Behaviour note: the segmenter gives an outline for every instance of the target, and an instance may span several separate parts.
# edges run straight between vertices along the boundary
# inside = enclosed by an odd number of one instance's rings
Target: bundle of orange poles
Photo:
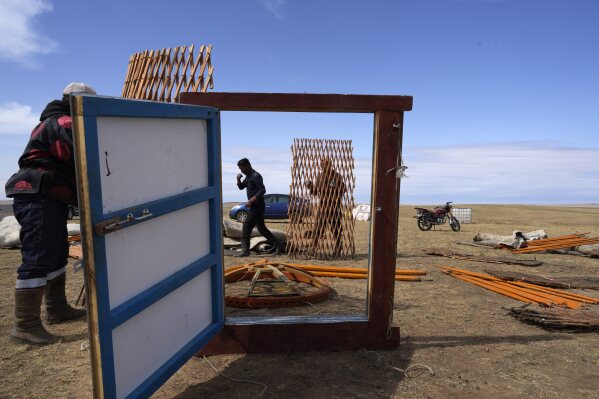
[[[514,249],[510,252],[517,254],[522,253],[532,253],[558,249],[565,249],[585,245],[599,243],[599,239],[595,238],[589,238],[585,237],[586,233],[580,234],[573,234],[538,240],[526,241],[526,247]]]
[[[80,234],[75,234],[67,237],[67,241],[72,242],[79,242],[81,241],[81,237]]]
[[[261,261],[254,263],[246,264],[234,266],[226,270],[227,272],[235,270],[242,267],[263,264],[270,264],[274,266],[278,265],[291,267],[306,271],[318,277],[331,277],[357,279],[366,279],[368,272],[368,268],[350,267],[327,266],[319,265],[309,265],[289,263]],[[419,276],[426,275],[426,271],[422,270],[395,269],[395,281],[421,281]]]
[[[565,291],[523,282],[511,281],[504,280],[487,274],[474,272],[455,268],[441,266],[443,272],[459,279],[482,287],[494,292],[519,300],[523,302],[540,304],[548,306],[555,305],[561,305],[573,309],[580,308],[582,304],[599,304],[599,299],[597,299]]]
[[[346,278],[363,279],[367,277],[368,268],[328,266],[314,265],[307,265],[287,263],[283,263],[283,265],[297,268],[303,270],[308,271],[313,274],[320,277],[329,277]],[[421,281],[419,276],[426,275],[426,271],[422,270],[395,269],[395,281]]]

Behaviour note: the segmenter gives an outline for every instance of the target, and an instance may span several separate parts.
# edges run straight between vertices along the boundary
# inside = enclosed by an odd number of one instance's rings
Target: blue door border
[[[92,369],[98,368],[102,370],[91,370],[94,377],[94,397],[116,398],[116,388],[112,336],[111,331],[206,270],[210,269],[212,292],[212,323],[198,334],[126,397],[134,398],[150,396],[191,357],[196,353],[224,326],[224,313],[222,231],[220,116],[216,108],[131,100],[109,97],[81,95],[72,97],[71,101],[74,124],[74,135],[84,251],[85,257],[94,261],[86,261],[86,282],[87,294],[96,296],[88,301],[90,340],[92,348]],[[100,163],[97,133],[97,117],[159,118],[164,119],[198,119],[207,121],[208,155],[208,186],[188,192],[113,212],[104,215],[101,192]],[[111,310],[110,306],[106,262],[105,236],[94,230],[93,226],[116,217],[126,217],[128,213],[138,214],[143,209],[152,209],[152,216],[124,225],[129,226],[205,201],[209,203],[210,237],[210,253],[186,266],[177,272]]]

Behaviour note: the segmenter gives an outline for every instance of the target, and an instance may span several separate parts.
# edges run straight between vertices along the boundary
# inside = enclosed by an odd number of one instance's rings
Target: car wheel
[[[74,213],[75,213],[73,208],[72,207],[68,207],[68,212],[67,216],[68,220],[69,220],[73,219],[74,215]]]
[[[243,211],[239,211],[236,216],[236,220],[243,223],[244,222],[246,221],[248,216],[247,212]]]

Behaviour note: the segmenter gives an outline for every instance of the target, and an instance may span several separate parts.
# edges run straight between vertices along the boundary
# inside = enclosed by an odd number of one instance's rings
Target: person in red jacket
[[[5,188],[7,197],[12,197],[14,214],[21,226],[20,232],[22,263],[18,269],[15,293],[15,322],[10,334],[13,340],[36,345],[43,345],[55,342],[58,338],[47,331],[41,322],[40,313],[42,298],[46,297],[47,320],[50,325],[83,317],[86,310],[72,308],[67,302],[65,294],[66,269],[68,253],[67,226],[68,205],[77,205],[77,199],[72,128],[69,98],[71,93],[79,92],[96,94],[95,90],[83,83],[70,83],[63,91],[63,99],[51,101],[42,112],[39,123],[33,130],[24,152],[18,162],[20,170],[7,181]]]

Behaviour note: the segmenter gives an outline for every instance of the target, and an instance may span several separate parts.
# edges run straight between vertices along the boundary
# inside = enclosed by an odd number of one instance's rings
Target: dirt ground
[[[394,319],[401,325],[401,345],[397,350],[368,353],[364,351],[215,356],[208,359],[218,371],[234,379],[255,381],[268,385],[265,398],[599,398],[599,337],[597,333],[577,333],[547,330],[520,322],[506,314],[505,308],[520,306],[519,302],[440,273],[436,266],[447,265],[478,271],[488,268],[556,276],[599,276],[599,260],[569,255],[540,254],[535,257],[546,263],[536,268],[460,261],[423,255],[422,248],[432,246],[449,248],[472,254],[509,256],[503,251],[459,245],[456,241],[470,241],[477,232],[509,234],[516,229],[527,231],[545,228],[551,236],[577,232],[590,232],[592,236],[599,236],[599,207],[484,206],[472,205],[474,224],[464,224],[460,233],[453,233],[447,224],[434,231],[420,232],[416,226],[412,207],[401,208],[397,266],[401,268],[422,268],[428,273],[423,282],[396,282]],[[50,331],[64,337],[62,343],[40,348],[12,343],[7,337],[12,322],[15,269],[19,262],[19,251],[0,249],[0,398],[90,398],[92,394],[89,351],[85,347],[87,340],[87,327],[84,321],[49,327]],[[216,374],[204,358],[193,358],[155,394],[155,398],[255,398],[263,390],[262,386],[232,382]],[[323,303],[299,308],[286,314],[360,313],[364,310],[366,282],[358,280],[330,279],[339,295]],[[368,242],[368,222],[358,222],[356,228],[357,259],[332,263],[345,266],[363,266],[367,264]],[[68,296],[74,302],[82,285],[83,277],[68,270]],[[434,376],[424,370],[412,371],[409,378],[386,365],[403,369],[413,364],[426,364],[434,370]],[[238,263],[236,259],[225,257],[226,266]],[[599,298],[599,291],[583,291],[587,295]],[[229,315],[244,315],[239,310],[227,309]],[[271,223],[272,228],[284,228],[284,223]],[[534,255],[518,255],[524,259],[532,259]]]

